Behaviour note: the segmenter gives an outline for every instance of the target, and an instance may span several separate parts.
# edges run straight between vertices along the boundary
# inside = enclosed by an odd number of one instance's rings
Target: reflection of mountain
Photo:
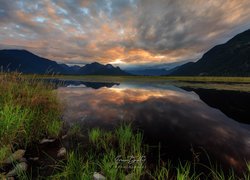
[[[240,122],[250,124],[250,118],[249,120],[250,114],[249,107],[250,97],[250,93],[245,92],[231,91],[220,90],[204,89],[184,88],[182,88],[189,91],[193,91],[197,94],[198,94],[202,101],[203,101],[210,106],[219,109],[224,113],[230,117]]]
[[[170,74],[173,75],[198,75],[233,76],[250,76],[250,30],[248,30],[240,34],[239,34],[224,44],[216,46],[203,55],[201,59],[194,63],[192,62],[187,63],[179,67]]]
[[[51,79],[42,79],[46,82],[52,83],[54,84],[58,87],[89,87],[93,89],[99,89],[104,87],[109,88],[110,88],[116,85],[119,85],[119,83],[105,82],[90,82],[69,80],[65,80]]]
[[[49,73],[65,74],[92,75],[130,75],[118,67],[115,67],[109,64],[105,65],[103,65],[99,63],[94,63],[88,64],[82,67],[76,66],[68,66],[65,64],[57,64],[56,62],[40,57],[25,50],[0,50],[0,66],[2,71],[16,71],[24,73],[40,74]]]
[[[84,86],[89,87],[95,89],[99,89],[104,87],[109,88],[110,88],[116,85],[119,85],[119,83],[109,83],[95,82],[81,82],[81,84],[86,85]]]
[[[111,128],[125,121],[132,122],[132,124],[140,129],[144,131],[144,140],[151,145],[157,145],[160,141],[162,148],[167,147],[163,150],[165,159],[172,158],[181,158],[192,157],[190,152],[190,144],[194,147],[204,147],[208,153],[213,155],[219,161],[230,164],[236,168],[240,168],[245,165],[245,160],[250,160],[249,143],[250,131],[237,122],[229,118],[218,110],[210,107],[200,100],[196,94],[184,91],[180,91],[178,88],[169,90],[153,89],[127,88],[122,88],[104,88],[96,90],[90,89],[83,90],[76,88],[58,88],[59,97],[67,103],[67,107],[64,114],[65,121],[70,123],[73,122],[85,123],[82,126],[91,128],[94,127]],[[230,159],[234,159],[235,165]]]

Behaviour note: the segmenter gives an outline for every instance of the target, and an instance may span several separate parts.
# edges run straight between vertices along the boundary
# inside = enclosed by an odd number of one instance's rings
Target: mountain
[[[171,73],[171,75],[192,76],[198,75],[217,76],[250,76],[250,29],[244,32],[237,35],[233,38],[224,44],[218,45],[214,47],[210,50],[204,54],[202,58],[196,62],[190,62],[183,65],[179,67]]]
[[[2,71],[16,71],[24,73],[33,73],[37,74],[52,73],[52,72],[57,73],[65,73],[63,68],[60,65],[53,61],[40,57],[25,50],[0,50],[0,66]]]
[[[75,75],[73,74],[78,74],[78,70],[79,71],[81,67],[76,65],[72,66],[69,66],[65,64],[60,64],[61,68],[63,68],[62,73],[63,74],[70,74]]]
[[[122,70],[118,67],[115,67],[110,64],[105,65],[99,64],[101,63],[93,62],[95,63],[87,64],[79,69],[78,73],[84,75],[128,75],[130,74]]]
[[[132,70],[128,70],[126,71],[134,75],[138,75],[149,76],[154,76],[165,75],[169,72],[165,69],[153,69],[150,68],[146,69]]]
[[[54,61],[40,57],[28,51],[24,50],[0,50],[0,63],[1,71],[8,72],[16,71],[28,74],[43,74],[47,73],[51,74],[52,73],[61,74],[84,75],[129,75],[129,73],[127,73],[119,68],[120,67],[115,67],[109,64],[105,65],[95,62],[96,63],[86,64],[86,65],[82,67],[78,66],[69,66],[65,64],[59,64]]]

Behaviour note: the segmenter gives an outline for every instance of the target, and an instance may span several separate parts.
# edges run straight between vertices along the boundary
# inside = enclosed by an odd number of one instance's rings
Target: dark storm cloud
[[[149,0],[143,0],[139,6],[141,9],[138,23],[139,35],[139,41],[142,47],[147,49],[156,51],[175,50],[181,48],[197,48],[197,50],[204,50],[207,46],[215,43],[222,39],[216,39],[225,36],[233,30],[237,31],[243,23],[249,23],[248,21],[250,17],[250,3],[247,1],[216,1],[208,0],[210,1],[188,0],[184,1],[178,0],[167,1],[163,0],[159,0],[154,3]],[[237,33],[233,31],[232,33]]]
[[[196,59],[212,46],[225,41],[240,32],[250,27],[250,4],[248,0],[208,0],[206,1],[196,0],[111,0],[19,0],[13,1],[0,0],[0,48],[22,48],[30,50],[42,56],[63,62],[71,63],[85,63],[94,61],[98,61],[102,63],[111,63],[123,65],[132,64],[150,64],[165,63],[181,61],[188,59]]]

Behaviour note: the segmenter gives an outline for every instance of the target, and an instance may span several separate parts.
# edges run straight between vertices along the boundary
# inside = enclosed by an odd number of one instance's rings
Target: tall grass
[[[128,145],[134,145],[131,142],[133,134],[132,132],[131,125],[122,125],[116,130],[115,134],[116,132],[116,137],[118,138],[119,148],[121,152],[122,157],[125,157],[126,153],[126,147],[128,147]]]
[[[116,165],[116,162],[114,161],[116,157],[116,153],[112,150],[108,153],[105,153],[99,164],[99,165],[104,173],[106,177],[108,177],[112,180],[116,180],[118,172],[118,169]]]
[[[56,94],[53,90],[53,86],[37,80],[34,78],[25,78],[19,74],[16,73],[12,74],[4,74],[0,76],[0,128],[0,152],[4,152],[4,148],[8,146],[25,146],[35,141],[40,140],[43,136],[55,137],[59,134],[61,127],[62,123],[61,118],[61,106],[57,98]],[[0,158],[2,158],[1,154]]]
[[[54,179],[92,179],[95,172],[100,173],[108,179],[114,180],[119,179],[136,179],[170,180],[174,179],[181,180],[219,179],[217,180],[228,179],[232,180],[235,179],[242,179],[235,174],[234,171],[227,173],[223,171],[217,166],[209,166],[201,165],[201,167],[205,167],[207,171],[206,174],[196,170],[198,164],[195,162],[180,162],[175,165],[171,163],[171,161],[164,162],[160,159],[159,163],[153,168],[149,168],[146,163],[137,160],[143,156],[147,156],[147,152],[144,144],[143,143],[143,133],[138,131],[137,132],[133,131],[131,125],[124,125],[124,124],[113,131],[106,131],[99,128],[95,128],[88,131],[89,143],[88,148],[71,152],[68,157],[67,162],[63,164],[59,173],[53,176]],[[250,165],[248,165],[249,170],[242,175],[243,179],[249,179]],[[134,156],[132,161],[128,162],[131,156]]]
[[[100,129],[98,127],[97,129],[93,129],[90,131],[89,132],[89,141],[95,145],[98,149],[100,148],[101,140],[101,133],[102,133]]]
[[[135,161],[139,159],[144,155],[144,150],[142,147],[142,142],[143,138],[142,133],[139,132],[133,133],[131,125],[120,125],[114,132],[101,130],[100,128],[95,128],[88,131],[89,142],[90,144],[88,149],[83,150],[84,152],[82,153],[78,150],[74,152],[70,153],[67,163],[63,165],[62,171],[53,177],[57,177],[68,179],[78,179],[83,175],[76,172],[75,163],[78,168],[83,167],[80,171],[87,175],[84,179],[94,178],[93,177],[94,172],[99,172],[109,179],[113,180],[120,179],[125,179],[126,175],[131,175],[132,179],[140,179],[140,178],[144,172],[144,162]],[[119,160],[117,159],[119,156]],[[69,173],[74,172],[76,173]]]

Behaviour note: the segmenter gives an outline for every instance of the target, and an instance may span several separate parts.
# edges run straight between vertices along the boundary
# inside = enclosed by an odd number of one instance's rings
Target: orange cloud
[[[219,0],[202,1],[198,0],[188,0],[184,2],[181,0],[172,1],[168,0],[156,0],[153,4],[151,0],[129,1],[131,0],[112,1],[108,4],[103,1],[92,1],[88,0],[84,1],[77,0],[69,1],[62,0],[48,1],[25,1],[21,0],[22,4],[8,1],[0,2],[1,17],[0,28],[0,47],[5,48],[23,48],[34,52],[42,56],[55,60],[68,63],[73,62],[83,63],[97,61],[102,63],[141,64],[178,62],[189,59],[196,60],[206,51],[214,45],[224,42],[240,32],[250,27],[249,23],[250,15],[250,4],[248,0],[233,0],[229,1]],[[42,17],[45,20],[39,21]]]

